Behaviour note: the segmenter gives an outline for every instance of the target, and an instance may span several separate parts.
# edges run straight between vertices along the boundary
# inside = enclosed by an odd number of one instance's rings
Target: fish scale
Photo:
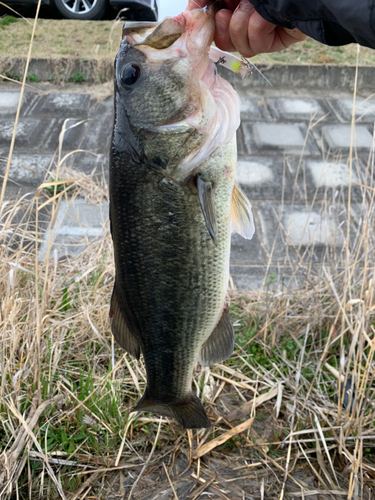
[[[124,169],[120,164],[114,173],[111,166],[111,204],[115,213],[111,215],[112,226],[116,234],[124,235],[115,245],[116,281],[124,283],[123,288],[130,291],[127,302],[135,314],[142,334],[142,346],[148,378],[154,382],[150,387],[153,398],[159,400],[164,397],[165,387],[172,400],[186,393],[186,388],[191,382],[191,371],[197,359],[197,350],[212,332],[223,306],[226,292],[229,252],[230,230],[229,225],[231,201],[230,194],[233,187],[233,179],[218,180],[216,193],[219,199],[222,190],[229,193],[221,198],[228,200],[218,219],[218,246],[214,245],[207,231],[205,222],[196,195],[171,180],[166,181],[162,174],[150,173],[147,168],[136,164],[132,167],[129,158]],[[133,203],[122,205],[114,200],[130,199],[135,191],[137,195]],[[157,221],[170,218],[169,223]],[[173,371],[173,380],[168,379]],[[183,362],[177,362],[183,356]]]
[[[147,376],[147,388],[135,409],[173,417],[185,428],[209,427],[210,422],[200,401],[192,391],[192,374],[197,360],[204,366],[227,359],[234,347],[234,334],[225,300],[228,285],[231,226],[247,238],[253,231],[250,204],[239,188],[235,187],[236,153],[235,130],[239,123],[238,98],[231,86],[216,74],[215,66],[208,58],[208,46],[212,43],[214,28],[213,17],[202,10],[188,12],[154,26],[137,25],[124,30],[125,35],[116,59],[115,92],[115,117],[110,160],[110,215],[116,274],[110,310],[111,328],[116,341],[134,357],[143,355]]]

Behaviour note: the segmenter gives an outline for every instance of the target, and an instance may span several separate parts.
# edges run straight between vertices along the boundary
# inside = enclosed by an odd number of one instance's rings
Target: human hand
[[[217,12],[215,17],[216,27],[215,37],[214,41],[218,48],[225,51],[232,52],[238,52],[245,57],[252,57],[260,53],[275,52],[285,49],[295,43],[305,40],[308,37],[297,29],[288,29],[279,27],[263,19],[255,10],[248,0],[225,0],[226,9],[222,9]],[[208,3],[207,0],[188,0],[188,10],[204,7]]]

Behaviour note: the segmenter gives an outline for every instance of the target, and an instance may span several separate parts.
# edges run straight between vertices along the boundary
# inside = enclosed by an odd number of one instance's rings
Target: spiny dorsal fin
[[[126,351],[137,359],[139,359],[141,352],[140,342],[130,330],[127,324],[123,313],[121,309],[118,294],[115,283],[112,295],[109,315],[110,317],[111,330],[118,344]]]
[[[235,337],[232,322],[229,314],[229,310],[227,306],[225,306],[221,317],[217,325],[207,340],[201,348],[198,359],[199,363],[204,367],[206,367],[225,360],[229,358],[233,352]]]
[[[253,237],[255,230],[254,222],[251,208],[251,204],[245,194],[236,182],[234,186],[232,197],[232,229],[246,239],[250,239]]]
[[[202,211],[203,215],[205,219],[207,229],[216,246],[217,244],[217,226],[215,209],[213,188],[211,182],[207,182],[202,180],[198,174],[197,179],[198,197]]]

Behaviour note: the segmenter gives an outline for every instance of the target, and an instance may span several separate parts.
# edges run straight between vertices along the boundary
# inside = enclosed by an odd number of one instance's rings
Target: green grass
[[[70,79],[71,82],[74,83],[82,83],[86,81],[86,78],[84,74],[80,72],[76,72]]]
[[[27,76],[29,82],[39,82],[40,80],[40,79],[36,74],[32,73],[33,74],[29,74],[28,77]]]
[[[22,80],[22,76],[20,74],[13,72],[5,72],[4,76],[7,78],[2,78],[3,81],[7,81],[7,79],[11,79],[16,81],[20,81]]]
[[[5,15],[4,17],[0,18],[0,29],[4,29],[5,27],[11,25],[9,24],[15,23],[19,20],[18,19],[10,15]]]
[[[51,197],[57,194],[59,194],[66,190],[66,193],[70,193],[73,191],[73,187],[63,181],[65,180],[60,178],[54,179],[56,178],[51,177],[48,182],[55,183],[53,182],[58,182],[58,184],[44,187],[43,190]],[[38,80],[33,80],[36,81]]]

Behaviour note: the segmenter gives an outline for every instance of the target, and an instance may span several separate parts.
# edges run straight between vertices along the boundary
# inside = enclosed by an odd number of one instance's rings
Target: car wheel
[[[107,5],[107,0],[54,0],[56,7],[64,18],[70,19],[83,20],[97,20],[102,19],[105,13]]]

